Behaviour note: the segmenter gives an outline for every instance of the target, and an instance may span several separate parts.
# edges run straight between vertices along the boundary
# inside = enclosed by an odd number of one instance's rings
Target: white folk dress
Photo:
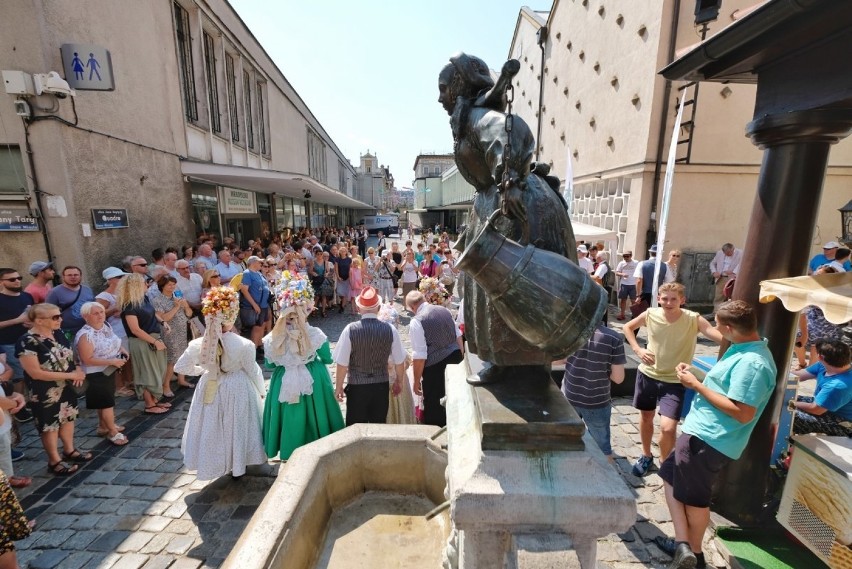
[[[186,468],[197,471],[198,480],[211,480],[230,473],[234,476],[244,475],[247,465],[267,463],[267,457],[263,447],[261,426],[262,418],[261,394],[265,391],[262,373],[255,360],[255,347],[252,342],[228,331],[222,335],[223,352],[218,372],[206,370],[199,365],[202,338],[193,340],[175,365],[176,373],[201,377],[196,387],[184,430],[181,447]]]

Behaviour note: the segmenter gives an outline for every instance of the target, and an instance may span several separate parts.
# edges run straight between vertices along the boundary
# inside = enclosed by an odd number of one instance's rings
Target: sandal
[[[22,476],[12,476],[8,478],[11,487],[16,488],[23,488],[28,486],[32,483],[32,479],[30,477]]]
[[[187,381],[186,383],[178,383],[178,386],[182,388],[190,389],[194,389],[196,387],[196,383],[194,382]]]
[[[50,473],[56,476],[68,476],[74,473],[79,469],[78,465],[69,465],[62,461],[52,464],[49,461],[47,468],[48,473]]]
[[[88,452],[82,452],[78,449],[73,449],[70,454],[63,451],[63,455],[66,461],[78,463],[83,463],[91,461],[94,458],[92,453]]]
[[[106,438],[110,443],[116,446],[123,446],[129,444],[129,439],[125,435],[118,431],[114,436]]]
[[[165,407],[156,404],[145,408],[144,413],[157,415],[167,413],[169,409]]]
[[[172,408],[172,404],[167,401],[164,401],[162,398],[156,405],[163,408],[168,409]]]
[[[161,401],[163,400],[168,401],[172,400],[176,397],[174,393],[172,392],[164,392],[162,396]]]
[[[131,389],[127,388],[122,388],[118,390],[113,394],[117,397],[126,397],[135,396],[135,391]]]
[[[109,434],[109,430],[105,430],[97,429],[96,432],[97,436],[102,437],[107,437]],[[124,431],[125,431],[125,426],[121,425],[117,425],[119,426],[116,426],[116,430],[120,433]]]

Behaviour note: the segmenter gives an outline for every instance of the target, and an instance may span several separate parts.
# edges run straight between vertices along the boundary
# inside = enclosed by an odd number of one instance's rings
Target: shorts
[[[635,299],[636,297],[636,285],[621,284],[619,288],[617,298],[620,299],[628,299],[626,298]]]
[[[680,383],[667,383],[649,377],[637,370],[633,406],[642,411],[653,411],[659,407],[659,415],[679,421],[682,412],[685,389]]]
[[[239,312],[240,320],[243,329],[246,329],[257,326],[261,326],[265,323],[269,316],[269,307],[265,308],[261,308],[259,314],[252,308],[240,308]]]
[[[699,438],[689,434],[684,433],[677,439],[675,448],[661,465],[659,472],[660,477],[673,488],[673,494],[676,500],[688,506],[700,508],[709,508],[711,500],[713,486],[718,474],[732,459],[717,450]]]
[[[14,343],[9,345],[0,345],[1,353],[6,353],[6,365],[13,370],[11,381],[14,383],[18,383],[24,379],[24,373],[21,365],[15,353],[15,347]]]

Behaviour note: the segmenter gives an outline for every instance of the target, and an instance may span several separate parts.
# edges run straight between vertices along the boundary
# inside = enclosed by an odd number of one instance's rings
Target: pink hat
[[[366,286],[361,292],[355,300],[356,305],[360,308],[366,310],[378,309],[382,303],[382,299],[375,288],[371,286]]]

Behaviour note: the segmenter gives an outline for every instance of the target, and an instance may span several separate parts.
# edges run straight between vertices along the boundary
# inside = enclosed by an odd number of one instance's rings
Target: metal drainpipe
[[[665,83],[660,124],[652,190],[652,213],[654,217],[649,226],[646,236],[646,252],[656,241],[656,222],[657,204],[660,190],[661,170],[670,104],[672,87],[672,82],[666,79]],[[679,23],[679,14],[682,0],[674,0],[673,12],[669,43],[667,61],[673,61],[676,49],[677,30]]]
[[[543,106],[544,87],[545,75],[544,71],[545,65],[545,48],[548,37],[548,28],[544,24],[537,33],[537,42],[541,52],[540,79],[540,88],[538,110],[538,120],[536,142],[535,160],[538,161],[540,153],[542,132],[543,116],[542,110]]]
[[[29,123],[24,119],[25,141],[25,146],[31,173],[33,186],[39,217],[39,224],[43,238],[46,253],[48,262],[54,263],[55,260],[50,242],[47,225],[45,212],[41,199],[41,191],[40,191],[34,162],[33,153],[29,137]]]

